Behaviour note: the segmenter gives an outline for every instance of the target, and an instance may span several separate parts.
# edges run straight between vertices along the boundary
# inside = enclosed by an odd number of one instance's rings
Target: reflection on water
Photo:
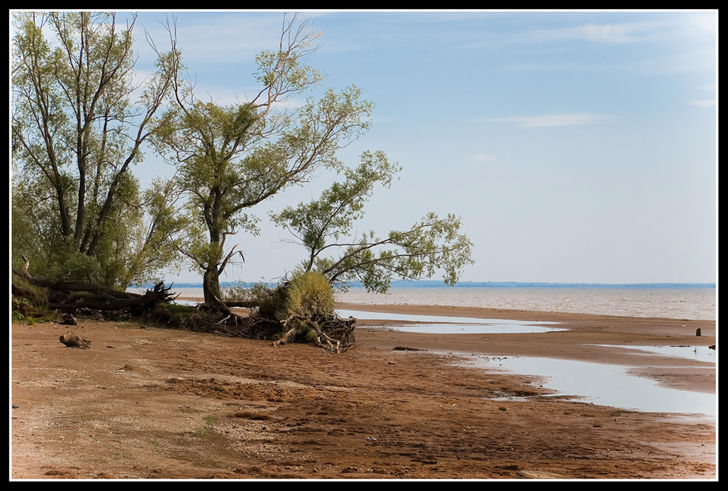
[[[494,359],[486,357],[467,357],[474,366],[486,368],[502,368],[519,374],[546,377],[542,386],[556,391],[558,396],[571,396],[581,401],[619,408],[650,412],[693,413],[716,416],[716,395],[661,387],[654,381],[627,373],[628,367],[587,362],[542,358],[520,357],[506,357]]]
[[[409,324],[388,326],[386,328],[404,332],[432,334],[517,334],[540,333],[558,330],[558,328],[551,328],[534,325],[504,324],[492,324],[484,323],[479,325],[475,324],[470,325],[466,324]]]

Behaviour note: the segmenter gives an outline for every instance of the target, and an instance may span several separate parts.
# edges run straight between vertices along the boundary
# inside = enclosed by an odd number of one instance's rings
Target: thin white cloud
[[[612,117],[608,115],[589,113],[555,113],[557,114],[531,115],[492,119],[489,121],[515,123],[527,128],[536,127],[546,127],[569,126],[599,123],[607,120]]]
[[[701,107],[712,107],[716,106],[716,102],[713,98],[713,100],[705,100],[693,101],[692,104]]]
[[[609,43],[616,43],[631,42],[639,40],[644,34],[654,29],[654,24],[646,23],[591,24],[583,25],[560,29],[548,30],[541,30],[536,32],[535,36],[543,40],[557,41],[566,40],[583,40],[592,42]]]
[[[480,154],[475,154],[477,155],[473,155],[466,157],[466,160],[471,161],[485,162],[486,161],[493,161],[497,159],[494,155]]]

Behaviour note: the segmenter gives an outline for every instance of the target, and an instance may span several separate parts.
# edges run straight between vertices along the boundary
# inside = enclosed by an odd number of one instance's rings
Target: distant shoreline
[[[716,289],[716,283],[634,283],[620,284],[598,283],[555,283],[533,282],[462,282],[452,286],[447,286],[442,281],[427,281],[414,282],[402,281],[393,281],[390,288],[513,288],[589,288],[612,289]],[[175,288],[202,288],[202,283],[171,283]],[[237,282],[223,282],[220,287],[224,288],[237,286],[241,284]],[[349,288],[362,288],[361,284],[350,284]],[[141,288],[151,288],[154,284],[143,284]],[[250,286],[253,282],[243,283],[243,285]],[[270,285],[276,285],[272,281]]]

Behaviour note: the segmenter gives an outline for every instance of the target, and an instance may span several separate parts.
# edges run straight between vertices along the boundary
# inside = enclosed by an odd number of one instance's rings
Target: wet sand
[[[340,305],[345,310],[381,311],[384,321],[359,320],[356,332],[357,346],[339,355],[302,344],[273,347],[271,342],[141,326],[133,323],[85,321],[72,328],[51,324],[12,324],[11,439],[11,479],[523,479],[535,477],[588,480],[654,479],[707,480],[717,479],[716,420],[689,415],[632,411],[555,397],[532,377],[464,366],[457,362],[459,353],[499,356],[542,356],[633,365],[641,361],[648,375],[668,386],[715,391],[715,371],[695,370],[694,363],[660,369],[660,356],[636,356],[627,350],[593,345],[715,345],[715,322],[633,318],[440,307]],[[566,330],[535,334],[417,334],[384,329],[387,312],[559,322]],[[70,330],[91,341],[91,349],[66,348],[58,337]]]
[[[598,315],[504,310],[466,307],[339,304],[339,309],[382,313],[380,320],[358,320],[357,339],[372,346],[388,349],[405,344],[409,347],[437,352],[450,352],[496,356],[542,357],[602,363],[620,364],[641,369],[641,373],[668,387],[712,393],[716,391],[716,370],[705,371],[690,360],[677,360],[663,356],[646,356],[628,348],[640,346],[711,346],[716,344],[716,323],[712,321],[700,321],[652,318],[619,317]],[[402,323],[387,320],[387,313],[452,317],[462,317],[557,323],[547,327],[557,327],[561,330],[542,333],[506,334],[422,334],[383,329],[367,329],[368,326],[386,327]],[[695,336],[699,328],[702,336]]]

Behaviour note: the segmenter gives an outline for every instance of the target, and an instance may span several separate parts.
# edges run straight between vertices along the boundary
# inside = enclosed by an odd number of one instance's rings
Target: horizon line
[[[581,282],[547,282],[525,281],[463,281],[451,286],[445,285],[443,281],[433,280],[396,280],[391,283],[392,288],[401,287],[424,288],[432,287],[451,288],[486,287],[567,287],[571,286],[594,287],[651,287],[655,288],[676,287],[688,287],[717,288],[717,282],[647,282],[625,283]],[[202,288],[202,282],[187,282],[171,282],[170,286],[193,288]],[[221,287],[228,287],[238,285],[250,285],[261,282],[228,281],[219,283]],[[355,288],[363,286],[360,282],[352,282],[346,286]],[[154,283],[143,283],[140,287],[154,286]],[[274,280],[262,283],[277,284]]]

